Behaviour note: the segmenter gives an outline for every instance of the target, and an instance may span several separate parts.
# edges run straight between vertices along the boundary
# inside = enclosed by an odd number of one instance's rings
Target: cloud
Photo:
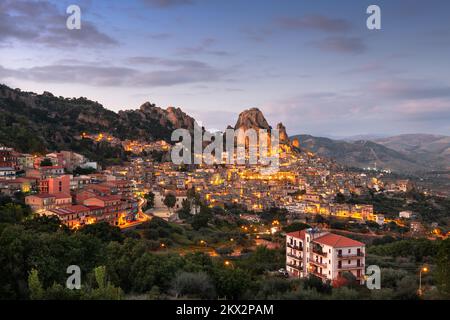
[[[226,51],[222,50],[218,50],[212,49],[212,48],[216,42],[216,39],[210,38],[204,38],[198,45],[190,47],[185,47],[179,48],[177,49],[177,53],[181,55],[207,54],[221,56],[226,56],[230,55],[230,53]]]
[[[336,18],[332,18],[321,15],[307,15],[302,17],[282,17],[277,20],[278,25],[284,29],[293,30],[315,30],[330,33],[339,32],[343,32],[347,31],[351,29],[351,24],[347,20]]]
[[[129,63],[133,64],[154,65],[173,67],[196,68],[202,69],[200,68],[208,68],[207,64],[200,61],[195,60],[175,59],[170,59],[157,57],[147,56],[134,56],[136,57],[131,57],[126,60]]]
[[[357,54],[365,52],[367,48],[362,39],[358,37],[339,36],[329,37],[322,40],[319,40],[311,43],[313,45],[320,49],[324,51],[329,51],[343,53],[348,53]]]
[[[58,64],[42,66],[37,66],[29,68],[10,69],[0,66],[0,79],[10,78],[37,82],[60,83],[76,83],[97,86],[151,87],[170,86],[181,84],[217,81],[221,79],[228,71],[219,70],[201,62],[190,60],[174,60],[151,57],[135,57],[128,59],[136,64],[146,64],[154,67],[150,70],[142,70],[142,68],[121,67],[106,65],[94,65],[90,63],[78,64]]]
[[[424,80],[402,79],[390,79],[372,83],[370,87],[371,91],[380,96],[397,99],[421,99],[440,98],[445,97],[450,98],[450,85],[434,84],[429,81]]]
[[[29,1],[19,0],[15,1],[7,0],[0,4],[0,41],[16,41],[37,43],[53,47],[65,47],[113,45],[118,43],[114,39],[98,30],[96,26],[82,17],[81,26],[81,30],[69,30],[66,26],[66,20],[68,16],[65,12],[60,12],[54,4],[46,1]]]
[[[142,0],[144,3],[150,6],[160,8],[176,7],[176,6],[193,4],[195,2],[192,0]]]

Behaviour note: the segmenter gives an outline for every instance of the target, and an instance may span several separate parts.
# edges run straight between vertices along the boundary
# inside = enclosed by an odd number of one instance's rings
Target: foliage
[[[450,239],[446,239],[440,243],[436,257],[436,263],[437,265],[435,273],[436,279],[438,286],[439,291],[446,297],[450,299]]]
[[[119,227],[113,226],[106,222],[100,222],[98,223],[85,225],[79,229],[79,233],[87,235],[91,235],[96,238],[104,242],[109,242],[114,241],[123,242],[124,236],[121,231]]]
[[[182,272],[177,274],[172,283],[172,289],[175,293],[175,297],[186,296],[196,298],[207,299],[211,299],[215,297],[215,289],[212,283],[210,277],[206,273],[202,272],[195,273],[189,272]]]
[[[176,202],[176,196],[174,194],[170,193],[168,193],[165,197],[163,201],[164,205],[170,210],[171,209],[175,206]]]

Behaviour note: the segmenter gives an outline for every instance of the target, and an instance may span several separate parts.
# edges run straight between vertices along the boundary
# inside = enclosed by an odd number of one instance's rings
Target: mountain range
[[[450,170],[450,137],[446,136],[425,134],[408,134],[382,138],[378,138],[373,140],[358,140],[352,141],[338,140],[302,134],[290,137],[290,139],[298,138],[301,146],[321,156],[335,159],[338,162],[348,166],[363,168],[369,167],[390,170],[405,173],[420,173],[434,171],[445,171]]]
[[[95,143],[91,140],[79,138],[82,132],[95,133],[105,132],[123,140],[127,139],[146,141],[165,140],[169,142],[172,131],[178,128],[183,128],[193,131],[195,120],[179,108],[171,107],[164,109],[147,102],[143,104],[137,109],[114,112],[105,108],[99,103],[83,97],[77,98],[57,97],[47,91],[41,94],[13,89],[0,84],[0,144],[12,147],[21,152],[32,153],[43,153],[50,150],[60,150],[67,149],[82,153],[94,160],[125,158],[125,152],[119,147],[112,147],[105,143]],[[362,167],[374,167],[407,173],[446,170],[450,170],[450,136],[422,134],[411,134],[386,137],[372,136],[374,140],[360,139],[338,140],[302,134],[290,137],[291,141],[297,137],[301,147],[309,150],[321,156],[331,158],[347,166]],[[241,112],[234,128],[260,128],[271,129],[259,108],[252,108]],[[287,140],[286,129],[280,122],[277,126],[280,131],[280,139]]]

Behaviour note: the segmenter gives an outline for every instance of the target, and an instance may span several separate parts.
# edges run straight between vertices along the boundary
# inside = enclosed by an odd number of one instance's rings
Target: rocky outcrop
[[[240,113],[238,119],[234,128],[237,129],[241,129],[245,130],[252,129],[263,129],[270,130],[271,128],[268,123],[263,114],[258,108],[251,108]]]
[[[187,129],[191,131],[194,129],[195,119],[189,116],[185,113],[179,108],[173,107],[168,107],[167,109],[163,109],[152,104],[146,101],[138,110],[132,110],[127,112],[138,113],[146,119],[150,119],[158,121],[162,126],[170,127],[174,129],[182,128]]]
[[[49,92],[38,94],[10,88],[4,85],[0,85],[0,142],[21,151],[29,152],[72,148],[75,139],[79,138],[82,132],[95,133],[105,132],[122,140],[128,139],[144,141],[165,140],[169,142],[173,130],[179,128],[194,129],[194,120],[179,108],[171,107],[164,109],[157,107],[149,102],[143,104],[139,109],[114,112],[105,108],[97,102],[82,98],[69,98],[57,97]]]
[[[285,126],[281,123],[278,123],[277,126],[277,128],[279,132],[279,139],[280,143],[284,143],[286,144],[290,143],[288,135],[287,135]]]

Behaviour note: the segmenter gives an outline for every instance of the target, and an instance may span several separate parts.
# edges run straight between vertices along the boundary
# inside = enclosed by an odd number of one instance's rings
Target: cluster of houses
[[[34,213],[42,215],[57,215],[63,223],[72,228],[101,221],[106,221],[112,225],[121,226],[137,219],[139,210],[138,202],[134,194],[135,187],[133,182],[117,177],[106,172],[77,176],[68,173],[78,167],[98,169],[97,163],[91,162],[82,155],[69,151],[65,151],[50,153],[43,156],[35,156],[16,152],[10,148],[1,147],[0,152],[0,168],[8,168],[7,175],[5,170],[0,169],[2,173],[0,177],[0,192],[11,195],[18,191],[26,193],[25,203],[30,206]]]

